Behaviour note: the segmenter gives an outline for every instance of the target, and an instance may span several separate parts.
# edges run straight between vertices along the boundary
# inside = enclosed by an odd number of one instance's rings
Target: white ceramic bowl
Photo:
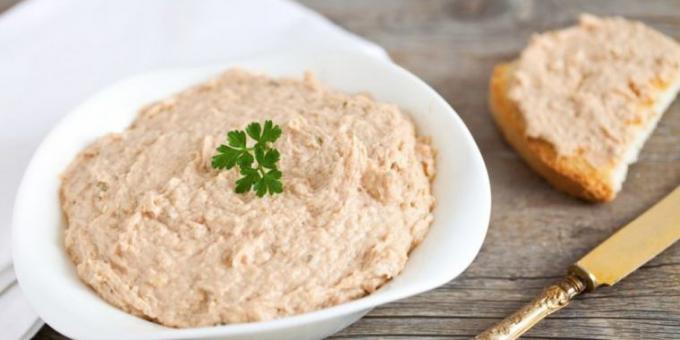
[[[298,52],[278,54],[202,68],[159,71],[136,76],[119,82],[88,100],[64,118],[46,137],[35,153],[25,173],[16,198],[13,220],[13,253],[15,270],[21,287],[34,309],[51,327],[70,337],[81,339],[170,339],[178,338],[267,339],[313,339],[328,336],[356,321],[373,307],[430,290],[455,278],[471,263],[481,247],[487,228],[490,212],[490,191],[487,173],[477,146],[464,124],[452,108],[430,87],[413,75],[391,62],[355,53],[341,52],[320,54]],[[123,130],[132,120],[139,108],[217,74],[232,65],[277,76],[300,77],[305,70],[313,71],[322,83],[350,93],[365,91],[372,93],[378,100],[397,104],[411,114],[421,135],[430,135],[437,150],[437,177],[434,183],[434,193],[438,202],[434,212],[434,222],[425,240],[413,251],[403,272],[379,290],[366,297],[318,311],[270,321],[200,328],[182,329],[167,328],[128,314],[108,304],[79,280],[63,246],[64,225],[58,200],[59,175],[81,149],[105,133]]]

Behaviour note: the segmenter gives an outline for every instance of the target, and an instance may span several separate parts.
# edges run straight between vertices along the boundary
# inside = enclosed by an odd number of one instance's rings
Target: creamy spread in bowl
[[[427,139],[417,137],[413,123],[397,106],[377,102],[365,95],[349,95],[320,86],[310,75],[303,80],[274,79],[233,69],[212,80],[143,109],[128,130],[100,138],[81,152],[64,173],[60,196],[67,223],[65,246],[80,278],[111,304],[137,315],[172,327],[188,327],[265,320],[316,310],[370,294],[401,271],[411,249],[422,240],[432,220],[433,196],[429,185],[435,173],[433,152]],[[284,193],[259,199],[253,193],[238,194],[233,191],[238,172],[211,169],[210,160],[228,130],[244,128],[249,122],[272,119],[284,129],[276,147],[281,153],[280,168],[283,173]]]

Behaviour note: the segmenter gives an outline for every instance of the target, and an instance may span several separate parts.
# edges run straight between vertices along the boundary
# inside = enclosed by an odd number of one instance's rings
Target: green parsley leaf
[[[262,133],[261,142],[269,142],[274,143],[280,136],[282,132],[281,128],[277,125],[273,125],[273,123],[271,120],[267,120],[266,122],[265,120],[264,128]]]
[[[235,130],[236,131],[231,131],[227,133],[228,142],[229,146],[231,146],[238,149],[242,149],[246,147],[246,136],[244,132]]]
[[[236,185],[235,190],[236,193],[244,193],[250,191],[252,186],[262,181],[259,173],[256,169],[248,168],[242,168],[240,172],[243,177],[242,177],[236,181]]]
[[[212,167],[218,169],[230,169],[238,165],[241,177],[235,182],[235,193],[244,193],[254,190],[258,197],[263,197],[268,193],[272,195],[283,192],[282,174],[277,165],[280,158],[280,152],[271,145],[282,135],[282,130],[278,125],[274,125],[270,119],[262,125],[256,122],[250,123],[245,130],[235,130],[227,132],[227,145],[222,144],[217,149],[217,154],[212,157]],[[256,142],[251,148],[247,146],[247,135]]]
[[[276,193],[281,193],[283,190],[282,184],[280,180],[282,173],[278,170],[270,170],[262,176],[261,180],[254,184],[254,188],[256,191],[257,196],[262,197],[268,193],[272,195]]]
[[[255,122],[249,124],[246,129],[246,132],[250,137],[259,142],[261,137],[261,127],[259,123]]]
[[[257,160],[262,164],[263,167],[270,169],[276,169],[276,164],[279,160],[280,156],[279,151],[275,149],[271,149],[266,152],[263,156],[261,161]]]
[[[255,160],[261,165],[263,165],[264,161],[265,152],[263,147],[259,145],[256,145],[254,148],[255,156]]]
[[[219,169],[231,169],[236,163],[238,158],[242,155],[244,151],[235,149],[225,145],[219,145],[221,146],[217,149],[219,153],[212,158],[212,167]]]
[[[247,152],[243,152],[239,157],[237,160],[238,165],[243,169],[244,168],[252,168],[252,164],[254,160],[252,155],[251,155]]]

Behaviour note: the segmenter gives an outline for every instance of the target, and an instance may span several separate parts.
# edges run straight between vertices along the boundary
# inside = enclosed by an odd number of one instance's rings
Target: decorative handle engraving
[[[484,340],[516,339],[527,331],[537,323],[549,315],[561,309],[570,303],[572,299],[584,291],[586,287],[585,283],[575,275],[570,274],[558,282],[548,287],[539,295],[520,309],[497,324],[478,335],[475,339]]]

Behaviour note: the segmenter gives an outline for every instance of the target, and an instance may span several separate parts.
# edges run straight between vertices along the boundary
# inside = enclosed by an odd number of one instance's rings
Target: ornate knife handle
[[[586,289],[586,285],[583,281],[573,274],[569,274],[560,281],[548,287],[539,295],[520,309],[497,324],[478,335],[475,339],[483,340],[500,339],[516,339],[527,331],[537,323],[549,315],[561,309],[570,303],[572,299],[581,293]]]

